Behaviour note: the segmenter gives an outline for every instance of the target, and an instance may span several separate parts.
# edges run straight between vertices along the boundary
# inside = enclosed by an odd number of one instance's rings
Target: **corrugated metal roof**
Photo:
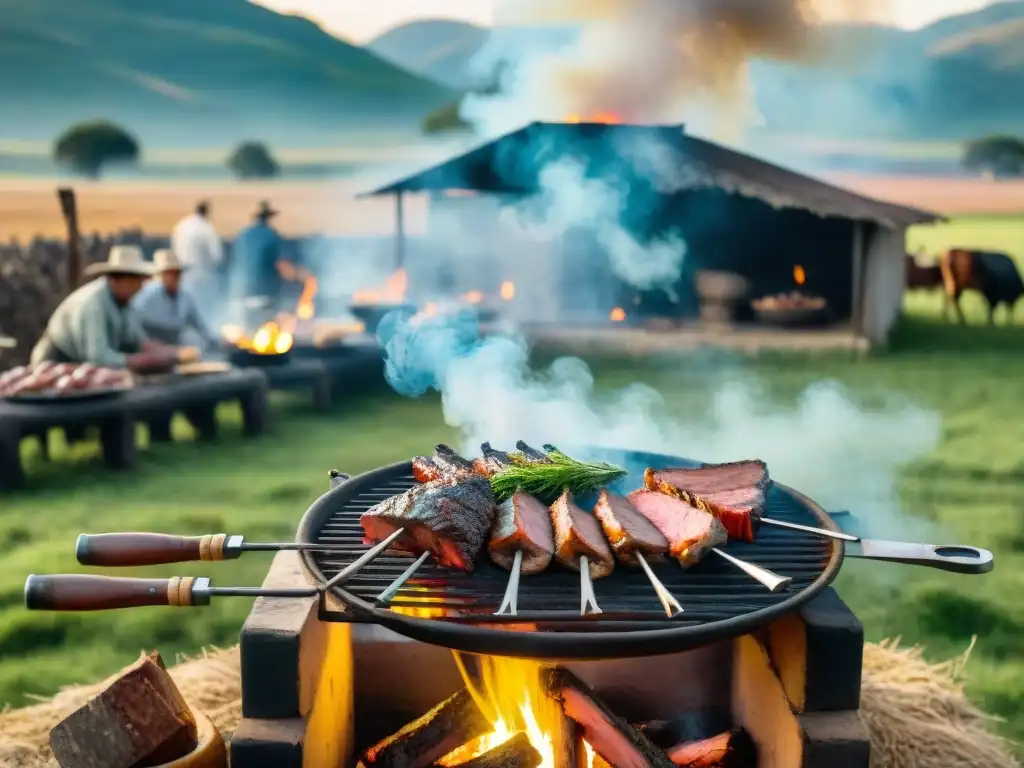
[[[546,123],[534,122],[449,160],[365,194],[366,196],[448,190],[472,190],[491,193],[529,194],[542,190],[541,173],[557,161],[571,159],[581,165],[588,177],[601,178],[628,173],[648,180],[666,192],[716,187],[732,194],[759,199],[777,208],[799,208],[821,215],[876,222],[892,228],[943,220],[937,213],[875,200],[685,133],[682,126],[609,125],[592,123]]]

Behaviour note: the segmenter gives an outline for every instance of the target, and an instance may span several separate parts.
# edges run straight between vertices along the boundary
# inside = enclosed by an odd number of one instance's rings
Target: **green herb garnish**
[[[537,461],[531,460],[518,453],[510,454],[512,464],[490,478],[492,490],[499,503],[510,497],[519,489],[549,503],[557,499],[567,488],[573,495],[580,495],[609,483],[627,474],[626,469],[607,463],[601,462],[587,463],[573,458],[552,447],[545,446],[549,461]]]

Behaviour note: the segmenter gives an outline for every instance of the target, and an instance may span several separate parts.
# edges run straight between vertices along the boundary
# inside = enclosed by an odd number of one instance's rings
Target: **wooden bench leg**
[[[172,441],[171,423],[172,423],[173,414],[150,419],[147,424],[150,443],[166,443]]]
[[[22,489],[25,483],[25,477],[20,455],[21,432],[14,428],[6,428],[0,424],[0,490],[8,491]]]
[[[190,409],[185,412],[186,417],[196,431],[199,440],[206,441],[211,441],[216,439],[218,431],[218,427],[215,412],[216,404],[208,404],[210,405],[198,406]]]
[[[260,436],[266,431],[269,404],[268,399],[268,389],[264,386],[244,394],[240,399],[240,403],[242,411],[244,433],[248,436]]]
[[[137,450],[134,418],[126,415],[108,419],[100,424],[100,439],[105,463],[109,468],[117,470],[127,470],[134,469],[137,463]]]

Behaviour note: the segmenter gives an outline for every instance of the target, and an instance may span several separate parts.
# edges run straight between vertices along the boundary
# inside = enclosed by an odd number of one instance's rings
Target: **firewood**
[[[526,734],[520,732],[502,744],[468,761],[457,764],[456,768],[536,768],[541,765],[543,759],[540,753],[534,748]]]
[[[198,743],[198,727],[194,716],[168,673],[158,653],[152,652],[125,669],[110,685],[89,702],[56,725],[50,732],[50,745],[56,760],[64,768],[141,768],[175,760],[193,751]]]
[[[427,768],[456,749],[492,730],[492,725],[479,709],[468,690],[463,688],[422,716],[365,751],[359,761],[358,768],[377,766],[384,768]]]
[[[557,668],[544,671],[544,687],[547,693],[560,702],[566,715],[573,719],[583,731],[583,737],[596,753],[611,765],[641,764],[656,768],[674,768],[674,764],[665,752],[656,746],[640,731],[615,714],[584,682],[568,670]]]

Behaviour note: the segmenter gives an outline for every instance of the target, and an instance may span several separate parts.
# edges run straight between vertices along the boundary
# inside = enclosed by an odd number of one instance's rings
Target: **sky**
[[[497,0],[254,0],[279,12],[296,12],[313,19],[332,32],[348,40],[361,43],[371,39],[381,32],[404,22],[424,18],[452,18],[484,25],[492,24]],[[878,20],[909,28],[917,28],[948,15],[970,11],[991,4],[993,0],[887,0],[888,12],[886,17]]]

